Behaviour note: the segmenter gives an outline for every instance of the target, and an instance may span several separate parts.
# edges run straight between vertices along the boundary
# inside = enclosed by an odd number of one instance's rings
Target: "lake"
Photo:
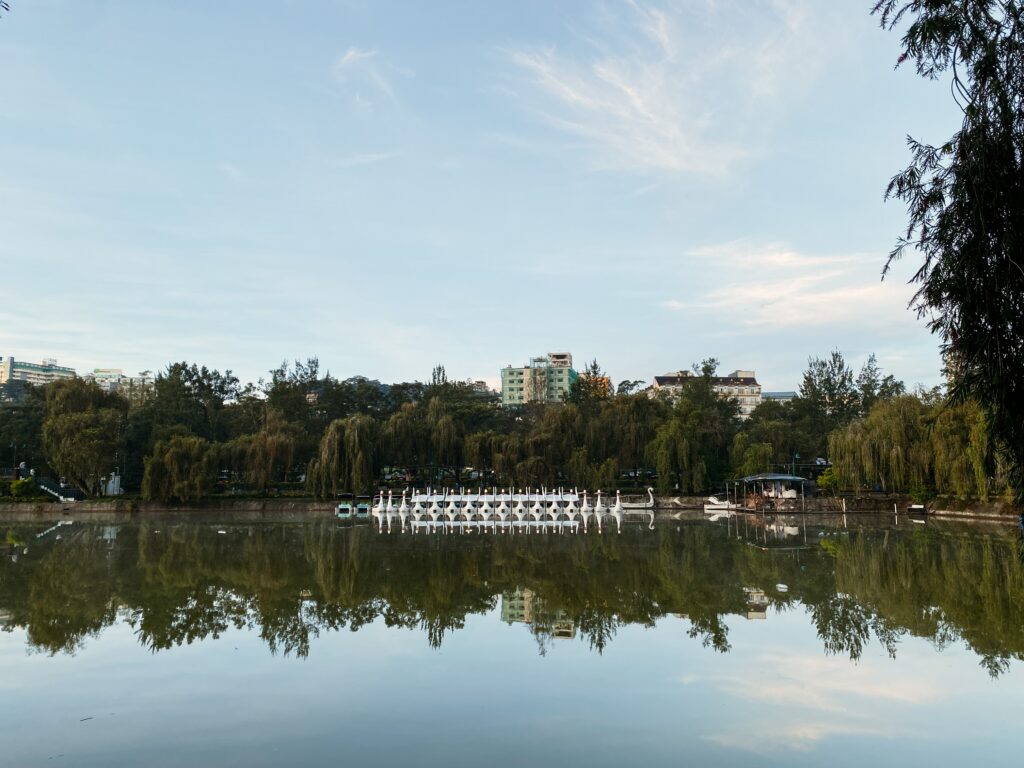
[[[1024,549],[1014,528],[849,516],[845,527],[840,518],[705,521],[659,519],[656,530],[629,524],[620,535],[379,534],[367,525],[325,521],[247,524],[152,517],[128,524],[8,525],[0,559],[0,764],[13,766],[536,765],[952,765],[1019,760],[1019,715],[1024,709]]]

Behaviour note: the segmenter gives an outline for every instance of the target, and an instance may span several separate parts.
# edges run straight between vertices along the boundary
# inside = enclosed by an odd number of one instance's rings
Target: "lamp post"
[[[800,459],[800,453],[794,453],[791,468],[791,474],[795,477],[795,466],[796,460]]]

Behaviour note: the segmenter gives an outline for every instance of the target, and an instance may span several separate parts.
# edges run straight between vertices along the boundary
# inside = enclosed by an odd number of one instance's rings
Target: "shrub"
[[[39,489],[34,479],[30,477],[17,480],[11,483],[10,488],[11,497],[19,498],[31,498],[39,495]]]

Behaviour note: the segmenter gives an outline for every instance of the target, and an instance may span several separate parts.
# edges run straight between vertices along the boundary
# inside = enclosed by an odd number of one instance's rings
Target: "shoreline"
[[[0,502],[0,522],[43,522],[67,518],[108,522],[124,522],[136,519],[158,518],[163,516],[220,519],[233,518],[243,521],[300,521],[334,518],[335,502],[311,499],[270,497],[263,499],[211,499],[195,504],[164,504],[133,499],[88,500],[71,503],[49,502]],[[843,501],[846,501],[845,513],[849,515],[894,515],[893,504],[903,517],[910,500],[906,497],[850,497],[807,499],[803,510],[799,503],[768,514],[828,516],[844,514]],[[973,520],[1017,524],[1024,510],[1001,501],[982,502],[939,498],[929,504],[928,518],[968,521]],[[705,497],[663,497],[656,498],[655,516],[662,517],[701,512]]]

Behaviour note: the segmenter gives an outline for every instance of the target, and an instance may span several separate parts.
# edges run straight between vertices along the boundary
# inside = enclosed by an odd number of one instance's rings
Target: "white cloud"
[[[355,47],[351,47],[337,60],[334,70],[336,75],[343,74],[345,70],[360,62],[364,62],[373,58],[377,55],[377,50],[366,50]]]
[[[379,65],[378,52],[374,50],[350,47],[336,60],[332,68],[332,74],[337,83],[352,90],[353,103],[361,112],[372,109],[374,102],[373,96],[383,96],[389,101],[397,104],[397,100],[392,84]]]
[[[530,77],[533,87],[515,90],[527,94],[539,92],[543,99],[530,105],[559,130],[582,138],[593,148],[596,167],[641,171],[664,171],[717,175],[725,173],[750,151],[751,137],[762,134],[768,114],[783,110],[779,97],[784,88],[797,89],[819,65],[825,44],[817,16],[810,13],[804,0],[734,0],[665,9],[628,0],[624,18],[614,18],[601,30],[576,33],[587,42],[581,55],[562,53],[551,46],[524,46],[508,51],[513,63]]]
[[[219,167],[222,172],[234,181],[240,181],[243,175],[241,169],[237,166],[231,163],[224,162]]]
[[[712,275],[715,286],[692,300],[668,299],[662,301],[662,306],[673,311],[692,311],[723,314],[733,319],[732,325],[743,331],[753,328],[776,330],[804,327],[864,327],[883,328],[915,321],[906,308],[914,289],[893,276],[881,282],[877,254],[849,254],[827,255],[805,254],[781,244],[764,245],[735,241],[691,251],[689,255],[707,263],[700,268]]]
[[[704,735],[705,740],[724,746],[745,748],[758,753],[810,749],[833,735],[869,735],[891,737],[908,734],[914,727],[910,722],[889,716],[892,711],[921,710],[940,705],[948,690],[936,685],[932,679],[913,666],[896,668],[867,659],[860,665],[851,664],[848,659],[836,657],[816,657],[777,650],[755,654],[749,662],[753,669],[724,675],[689,679],[686,684],[704,683],[739,701],[749,702],[756,710],[768,705],[776,717],[765,720],[746,720],[734,729],[727,724]]]
[[[388,160],[398,156],[397,150],[392,152],[374,153],[359,153],[335,160],[333,164],[338,168],[345,169],[374,164]]]

